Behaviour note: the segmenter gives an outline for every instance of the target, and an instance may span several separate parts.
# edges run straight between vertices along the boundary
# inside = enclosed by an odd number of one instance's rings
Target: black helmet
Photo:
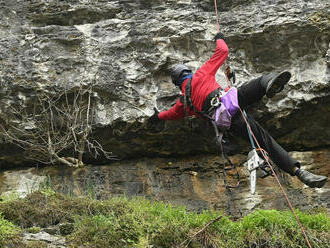
[[[184,74],[185,72],[190,73],[192,73],[192,71],[186,66],[182,64],[178,64],[174,66],[171,72],[171,76],[173,84],[177,86],[179,85],[179,82],[181,78]]]

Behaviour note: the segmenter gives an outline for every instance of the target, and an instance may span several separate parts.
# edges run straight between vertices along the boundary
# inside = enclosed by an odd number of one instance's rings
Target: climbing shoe
[[[271,73],[266,75],[261,78],[261,85],[265,88],[266,92],[266,96],[269,98],[271,98],[276,94],[283,90],[284,87],[286,83],[290,80],[291,76],[291,73],[288,71],[284,71],[280,73]]]
[[[298,169],[295,173],[299,180],[305,184],[306,185],[312,188],[322,188],[326,182],[327,181],[327,177],[325,176],[316,175],[312,173],[305,170]]]

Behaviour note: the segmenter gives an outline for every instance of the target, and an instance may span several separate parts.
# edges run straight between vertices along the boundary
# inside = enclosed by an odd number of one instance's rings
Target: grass
[[[168,204],[150,201],[143,198],[137,198],[129,199],[125,197],[118,197],[103,201],[93,199],[89,197],[83,198],[76,198],[50,191],[43,190],[29,195],[23,199],[16,199],[0,203],[1,220],[0,237],[3,242],[8,241],[11,236],[19,233],[19,227],[27,231],[55,225],[62,223],[72,223],[73,228],[66,236],[68,247],[135,247],[139,248],[158,247],[189,247],[193,248],[202,247],[263,247],[267,248],[274,247],[307,247],[305,240],[293,215],[288,211],[266,210],[259,210],[237,221],[233,221],[226,215],[203,230],[203,228],[222,213],[211,211],[205,211],[201,213],[190,212],[183,207],[174,207]],[[322,212],[310,214],[296,211],[306,231],[313,247],[330,247],[330,219],[326,212]]]
[[[20,233],[20,229],[14,225],[14,224],[7,220],[3,218],[3,217],[0,212],[0,247],[2,247],[6,246],[6,245],[15,247],[16,240],[18,237]]]

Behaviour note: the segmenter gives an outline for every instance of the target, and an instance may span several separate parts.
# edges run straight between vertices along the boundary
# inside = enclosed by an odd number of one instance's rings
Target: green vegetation
[[[14,224],[26,231],[36,232],[45,227],[71,223],[72,227],[67,229],[65,235],[69,247],[135,247],[139,248],[156,247],[236,247],[307,247],[305,240],[295,219],[289,211],[265,210],[259,210],[237,221],[232,221],[229,217],[217,212],[209,211],[198,213],[188,211],[183,207],[174,207],[168,204],[150,201],[143,198],[137,198],[129,199],[125,197],[113,198],[103,201],[97,200],[90,197],[81,198],[71,197],[51,191],[44,190],[29,195],[23,199],[15,199],[0,203],[0,211],[2,215],[0,219],[0,242],[6,242],[13,236],[17,236],[20,231]],[[297,211],[298,216],[304,226],[312,246],[325,248],[329,247],[330,235],[330,219],[326,212],[310,214]],[[31,247],[30,245],[16,247]],[[217,216],[222,216],[217,220]]]
[[[2,247],[6,245],[14,245],[16,241],[15,241],[20,233],[20,229],[13,224],[7,220],[3,218],[3,217],[0,212],[0,247]]]

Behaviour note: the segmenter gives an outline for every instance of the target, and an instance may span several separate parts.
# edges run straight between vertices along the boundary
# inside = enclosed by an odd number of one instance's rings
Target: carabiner
[[[218,96],[216,96],[212,98],[210,102],[210,105],[213,107],[217,107],[221,104],[220,100]]]

